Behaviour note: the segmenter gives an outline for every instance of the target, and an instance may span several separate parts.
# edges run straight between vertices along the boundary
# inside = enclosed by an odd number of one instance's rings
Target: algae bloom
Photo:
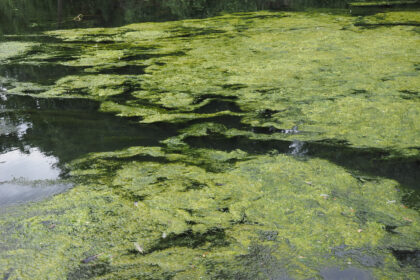
[[[67,134],[74,145],[68,157],[62,156],[60,145],[50,152],[61,157],[76,187],[43,201],[3,210],[0,222],[0,269],[7,279],[92,279],[413,279],[419,278],[420,224],[418,192],[420,187],[420,67],[419,13],[401,11],[356,17],[340,12],[313,11],[309,12],[262,12],[227,14],[211,18],[155,23],[142,23],[113,28],[72,29],[46,32],[40,43],[0,42],[0,70],[20,69],[25,75],[0,75],[7,96],[22,95],[44,100],[93,100],[102,115],[118,119],[119,135],[95,132],[98,143],[103,136],[118,140],[121,146],[105,145],[82,153],[78,151],[76,138]],[[34,68],[55,70],[44,76]]]

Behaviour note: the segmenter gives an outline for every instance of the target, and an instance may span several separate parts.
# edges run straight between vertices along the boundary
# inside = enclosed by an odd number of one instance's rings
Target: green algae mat
[[[97,102],[99,111],[138,124],[136,136],[161,130],[158,141],[135,141],[117,149],[82,154],[74,147],[75,156],[64,162],[75,188],[44,201],[2,209],[0,224],[0,270],[6,279],[418,279],[420,275],[420,218],[419,214],[420,164],[420,12],[385,12],[363,17],[354,17],[336,12],[267,12],[231,14],[206,19],[134,24],[121,27],[52,31],[29,37],[8,36],[0,45],[0,83],[6,96],[26,95],[42,100],[84,99]],[[123,141],[125,131],[121,130],[115,141]]]

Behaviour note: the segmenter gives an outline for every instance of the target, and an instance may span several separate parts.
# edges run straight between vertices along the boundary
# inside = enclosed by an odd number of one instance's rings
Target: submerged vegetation
[[[356,17],[339,13],[314,12],[264,12],[229,14],[211,18],[157,23],[142,23],[113,28],[74,29],[45,32],[34,42],[16,41],[13,35],[0,42],[1,90],[8,95],[22,95],[49,100],[76,99],[96,100],[101,112],[114,114],[124,120],[138,123],[138,130],[149,134],[151,127],[164,130],[157,142],[136,140],[122,147],[105,146],[102,150],[67,158],[67,169],[76,185],[73,189],[44,201],[5,209],[0,221],[0,267],[5,279],[42,279],[47,275],[53,279],[293,279],[352,277],[360,279],[416,279],[419,275],[420,233],[419,200],[406,199],[411,192],[418,192],[420,179],[419,13],[400,11]],[[43,77],[36,69],[49,69],[53,73]],[[14,75],[12,69],[19,69],[19,75]]]

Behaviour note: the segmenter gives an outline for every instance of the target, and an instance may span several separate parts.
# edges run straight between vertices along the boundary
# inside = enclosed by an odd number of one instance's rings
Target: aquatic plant
[[[143,125],[172,126],[176,132],[157,143],[92,153],[79,157],[68,164],[71,176],[77,184],[72,190],[42,202],[8,210],[1,220],[0,267],[13,279],[29,277],[40,279],[46,275],[59,279],[274,279],[304,279],[348,272],[369,278],[392,279],[418,277],[418,255],[420,244],[419,214],[415,204],[406,206],[403,201],[406,189],[418,187],[420,150],[418,52],[417,14],[400,12],[359,19],[345,14],[273,12],[231,14],[199,20],[133,24],[117,28],[62,30],[45,33],[59,41],[36,47],[39,52],[8,55],[8,63],[36,64],[49,59],[51,64],[75,68],[77,73],[59,72],[51,84],[38,84],[39,91],[26,93],[19,89],[26,83],[13,79],[7,79],[9,93],[34,95],[40,98],[84,98],[98,101],[102,110]],[[72,50],[67,58],[60,47]],[[374,28],[361,23],[382,23]],[[384,21],[407,24],[383,25]]]

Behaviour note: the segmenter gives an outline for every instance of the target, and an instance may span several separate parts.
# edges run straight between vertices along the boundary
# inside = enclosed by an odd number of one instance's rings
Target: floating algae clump
[[[395,181],[382,179],[362,183],[345,170],[324,160],[310,159],[303,161],[287,155],[265,156],[229,164],[225,172],[211,172],[202,167],[183,163],[185,157],[171,153],[166,154],[163,148],[139,148],[114,153],[108,152],[89,156],[74,163],[74,174],[85,174],[92,183],[77,187],[68,193],[37,205],[37,215],[24,218],[17,222],[15,217],[3,219],[2,227],[15,230],[15,235],[7,237],[6,242],[18,238],[19,248],[8,248],[8,258],[24,261],[42,254],[38,261],[51,265],[35,265],[19,268],[19,276],[32,275],[40,277],[54,270],[58,278],[76,273],[87,273],[96,266],[105,266],[97,276],[101,279],[140,277],[158,279],[165,276],[212,279],[235,278],[244,273],[260,280],[279,273],[300,279],[317,275],[317,271],[325,265],[366,267],[379,277],[399,277],[399,273],[410,273],[410,267],[401,268],[391,252],[419,246],[418,233],[420,229],[418,212],[401,207],[400,203],[388,203],[400,200]],[[244,267],[246,262],[259,262],[269,257],[272,261],[264,269],[255,265]],[[103,172],[81,172],[100,167],[106,168]],[[141,162],[131,160],[134,156],[150,157]],[[88,264],[79,262],[93,256],[97,256]],[[2,258],[2,266],[7,267],[7,258]],[[140,253],[133,243],[142,248]],[[202,150],[195,153],[207,154]],[[391,233],[385,228],[393,228]]]
[[[138,146],[116,151],[87,154],[69,164],[70,175],[79,185],[66,193],[20,209],[11,209],[1,220],[0,266],[10,279],[51,277],[61,279],[304,279],[349,273],[363,277],[383,279],[417,278],[420,241],[419,212],[403,205],[405,187],[418,187],[420,134],[419,72],[417,18],[413,13],[385,15],[385,19],[403,21],[408,24],[369,27],[359,24],[362,19],[339,14],[311,13],[275,13],[261,12],[229,15],[200,20],[134,24],[118,28],[51,31],[47,34],[62,40],[51,44],[72,51],[67,57],[53,52],[49,58],[57,65],[77,68],[81,73],[58,76],[52,85],[35,94],[41,97],[80,97],[98,100],[102,111],[159,127],[175,127],[176,135],[161,141],[159,146]],[[48,57],[49,47],[41,45],[36,53],[24,58],[28,64]],[[24,83],[10,82],[17,89]]]
[[[418,95],[419,80],[418,37],[414,27],[419,21],[416,12],[399,12],[361,18],[367,22],[380,18],[384,21],[402,21],[407,24],[371,29],[359,25],[361,19],[348,16],[313,13],[276,13],[236,14],[201,20],[188,20],[175,22],[134,24],[122,28],[53,31],[48,34],[66,40],[78,42],[89,39],[102,38],[106,43],[98,41],[96,45],[88,45],[81,49],[81,54],[70,61],[58,62],[75,67],[86,67],[85,72],[114,71],[114,74],[76,77],[65,77],[57,81],[56,86],[46,92],[46,96],[79,94],[85,97],[100,98],[118,95],[122,96],[117,102],[104,104],[101,110],[143,118],[144,122],[176,122],[202,118],[204,114],[215,114],[226,109],[236,113],[243,112],[242,122],[248,125],[288,129],[296,125],[303,131],[311,133],[311,139],[333,138],[342,140],[356,146],[390,148],[410,153],[407,149],[419,146],[420,132],[417,120],[419,116]],[[128,66],[144,67],[145,74],[132,72],[130,76],[118,74],[119,68]]]

